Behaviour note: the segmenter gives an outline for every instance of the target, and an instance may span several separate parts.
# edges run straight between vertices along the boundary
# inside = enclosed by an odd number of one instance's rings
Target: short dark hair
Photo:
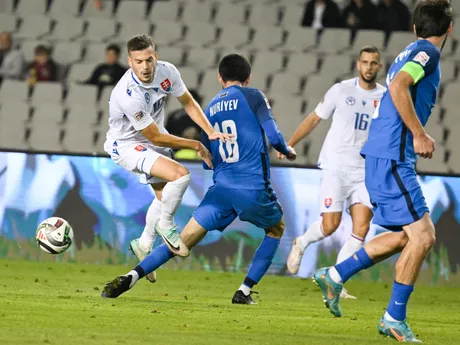
[[[417,37],[426,38],[436,36],[441,36],[446,34],[453,19],[453,13],[450,0],[419,0],[415,8],[413,16],[413,23],[415,27]]]
[[[118,55],[120,55],[121,51],[119,46],[115,44],[111,44],[106,47],[106,51],[110,51],[109,50],[113,51]]]
[[[376,47],[371,45],[367,45],[363,47],[362,47],[359,53],[359,59],[363,53],[371,53],[378,54],[379,58],[379,61],[381,55],[380,50]]]
[[[248,60],[244,57],[238,54],[229,54],[222,58],[219,64],[218,71],[221,77],[224,82],[231,81],[237,81],[243,83],[248,79],[251,73],[251,66]]]
[[[140,51],[148,48],[151,47],[155,49],[155,45],[154,41],[150,36],[144,35],[137,35],[133,37],[128,41],[127,46],[128,52],[135,51]]]
[[[35,47],[35,55],[50,55],[50,50],[47,46],[43,45],[39,45]]]

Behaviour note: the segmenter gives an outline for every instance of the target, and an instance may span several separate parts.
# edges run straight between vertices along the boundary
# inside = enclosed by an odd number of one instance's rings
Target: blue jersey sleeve
[[[279,152],[285,155],[289,155],[290,151],[285,140],[283,135],[279,130],[274,119],[268,120],[270,121],[266,121],[261,125],[271,145]]]
[[[401,70],[408,73],[412,76],[414,80],[414,84],[418,83],[422,79],[427,76],[433,73],[438,67],[440,60],[440,51],[434,46],[425,44],[421,44],[415,49],[411,52],[405,64]]]
[[[253,88],[243,88],[241,91],[244,95],[248,103],[250,108],[255,115],[260,125],[262,125],[265,121],[272,120],[273,118],[270,105],[268,100],[262,92],[257,89]]]

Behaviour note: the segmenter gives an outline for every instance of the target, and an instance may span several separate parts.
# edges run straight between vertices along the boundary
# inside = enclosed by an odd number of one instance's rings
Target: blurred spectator
[[[304,15],[302,21],[302,26],[316,28],[314,29],[319,29],[331,27],[340,27],[342,26],[339,9],[336,3],[332,0],[310,0],[306,5]]]
[[[198,138],[197,140],[200,140],[200,133],[201,129],[188,115],[182,107],[168,114],[166,124],[166,128],[170,134],[179,136],[183,137],[185,135]],[[198,94],[196,90],[190,89],[190,93],[200,105],[202,101],[202,97]]]
[[[343,11],[343,18],[342,22],[344,23],[345,27],[349,28],[353,30],[362,29],[377,29],[377,25],[376,21],[377,15],[377,6],[373,4],[370,0],[351,0],[348,6],[345,7]]]
[[[27,71],[27,81],[30,86],[33,86],[36,82],[53,81],[57,81],[57,65],[53,60],[50,55],[50,49],[43,45],[38,45],[35,49],[35,56],[34,61],[28,66]]]
[[[3,31],[0,35],[0,82],[3,78],[10,79],[19,79],[22,77],[24,65],[24,57],[22,52],[13,48],[13,43],[11,34]]]
[[[93,72],[91,76],[85,83],[101,86],[111,85],[115,85],[125,73],[128,67],[123,66],[119,63],[120,53],[120,48],[116,45],[112,44],[106,47],[105,58],[107,62],[97,65]]]
[[[411,15],[409,10],[406,5],[399,0],[380,0],[380,1],[377,7],[377,19],[378,29],[385,31],[387,33],[394,31],[411,31]]]

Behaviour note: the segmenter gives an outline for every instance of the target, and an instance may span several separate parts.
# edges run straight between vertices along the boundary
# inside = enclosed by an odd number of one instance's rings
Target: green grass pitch
[[[319,289],[310,281],[286,277],[266,276],[256,289],[260,294],[254,296],[259,305],[252,306],[232,305],[231,298],[245,276],[241,274],[164,270],[158,270],[158,283],[152,284],[143,279],[131,290],[117,299],[104,299],[100,297],[101,289],[107,281],[118,275],[128,271],[127,266],[62,263],[44,263],[16,260],[0,260],[0,338],[2,344],[56,344],[60,345],[151,344],[345,344],[393,344],[397,341],[383,338],[376,331],[377,322],[383,313],[391,292],[391,284],[351,281],[347,286],[351,293],[357,295],[359,299],[355,301],[342,301],[343,315],[342,319],[334,319],[323,305]],[[425,344],[438,344],[447,345],[460,343],[460,300],[458,296],[458,288],[417,286],[410,300],[408,317],[411,327]]]

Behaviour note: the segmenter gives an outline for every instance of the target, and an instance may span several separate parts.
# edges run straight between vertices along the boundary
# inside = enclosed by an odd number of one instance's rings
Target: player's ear
[[[417,34],[416,27],[414,23],[413,27],[413,31],[416,35]]]
[[[224,82],[219,72],[218,74],[218,80],[219,82],[223,87],[224,83]]]
[[[155,60],[159,60],[158,59],[159,56],[157,50],[156,52],[155,50],[154,55]]]
[[[130,56],[128,52],[128,64],[130,68],[133,68],[132,61],[132,60]]]
[[[453,29],[453,22],[451,22],[449,28],[447,32],[448,35],[451,34],[451,33]]]
[[[246,87],[250,84],[251,78],[251,74],[246,81],[242,84],[244,86],[242,87]]]

